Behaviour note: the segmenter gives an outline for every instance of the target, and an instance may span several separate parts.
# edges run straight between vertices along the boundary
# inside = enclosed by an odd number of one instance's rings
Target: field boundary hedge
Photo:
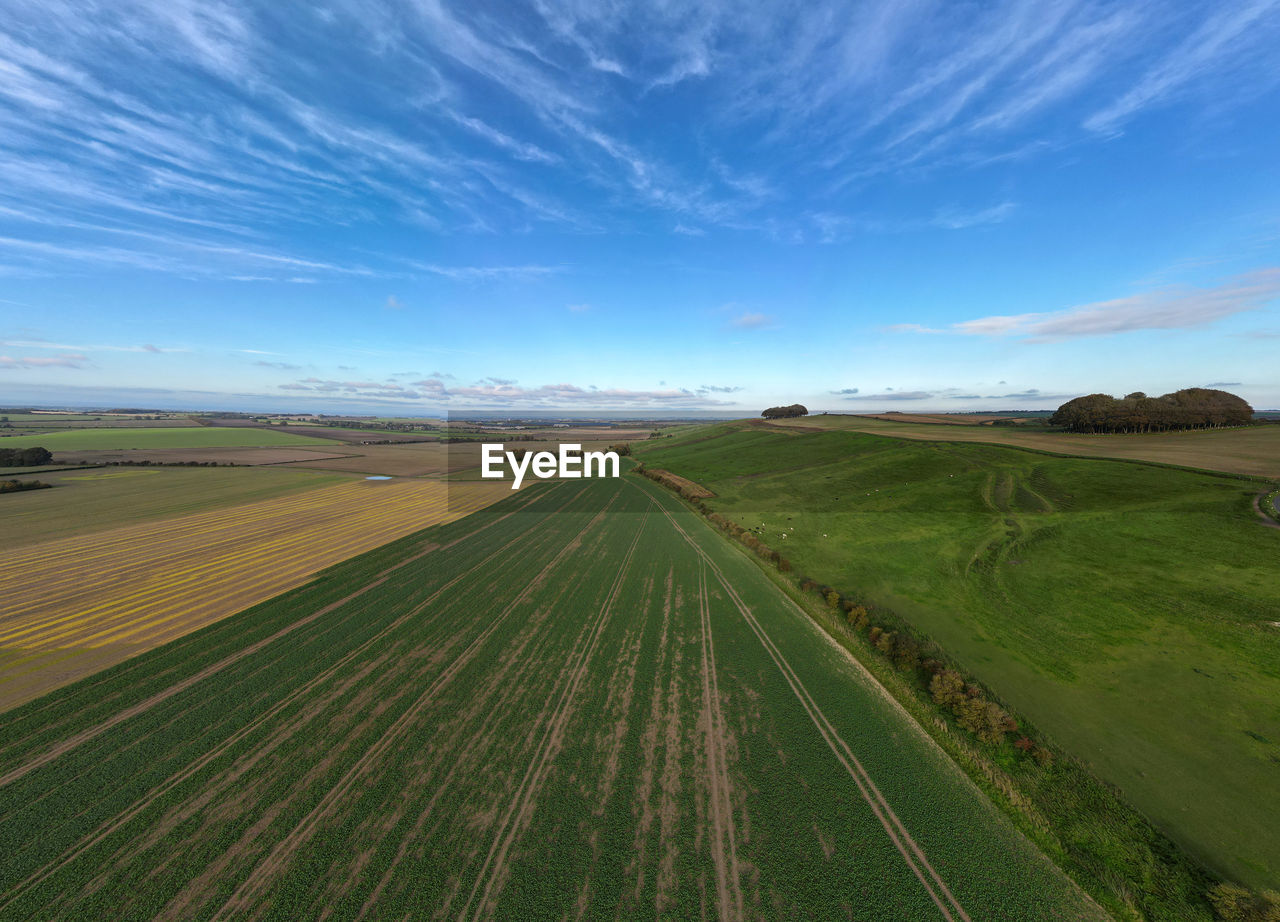
[[[790,561],[746,529],[710,509],[697,491],[705,488],[678,486],[641,463],[633,471],[670,490],[738,545],[830,637],[859,662],[1029,838],[1059,865],[1078,885],[1117,919],[1218,919],[1228,922],[1275,922],[1280,919],[1280,893],[1256,892],[1220,878],[1183,850],[1087,766],[1034,727],[964,671],[935,642],[892,611],[849,596],[794,571]],[[1255,479],[1245,475],[1205,471],[1233,478]]]

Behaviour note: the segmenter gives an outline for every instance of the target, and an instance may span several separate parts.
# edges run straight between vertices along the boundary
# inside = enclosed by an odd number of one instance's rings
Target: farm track
[[[732,805],[724,739],[724,721],[721,711],[706,583],[705,562],[699,567],[698,586],[698,604],[701,617],[702,667],[704,698],[704,724],[706,736],[705,750],[707,756],[714,838],[712,848],[716,869],[718,902],[721,920],[743,919],[743,908]]]
[[[497,492],[481,488],[468,498],[448,497],[443,483],[419,482],[388,485],[346,484],[287,497],[117,529],[84,538],[65,539],[21,549],[0,564],[0,579],[11,589],[0,602],[0,709],[10,707],[90,670],[100,669],[300,585],[322,568],[425,527],[462,517],[500,497]]]
[[[0,872],[0,920],[60,918],[753,918],[966,919],[960,901],[975,918],[1087,918],[1086,904],[949,769],[918,748],[877,694],[827,668],[827,646],[744,558],[654,487],[598,482],[540,487],[482,513],[333,568],[314,583],[0,718],[0,843],[9,858]],[[868,782],[888,765],[902,775],[882,790]],[[938,834],[925,819],[936,814],[965,835]]]

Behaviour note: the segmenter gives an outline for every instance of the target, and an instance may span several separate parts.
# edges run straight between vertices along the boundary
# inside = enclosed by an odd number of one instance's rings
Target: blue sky
[[[333,2],[316,4],[10,0],[0,24],[0,400],[6,403],[172,406],[422,413],[476,408],[749,412],[779,402],[850,411],[1051,407],[1077,394],[1224,385],[1262,408],[1280,404],[1280,0],[1211,3],[951,2],[623,4],[601,0],[561,3]]]

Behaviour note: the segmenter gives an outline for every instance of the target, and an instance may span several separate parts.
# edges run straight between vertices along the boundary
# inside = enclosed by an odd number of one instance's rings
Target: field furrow
[[[647,482],[540,485],[465,520],[444,524],[327,570],[321,579],[4,715],[0,773],[0,918],[274,919],[681,918],[1087,918],[1092,908],[768,582],[752,563]]]

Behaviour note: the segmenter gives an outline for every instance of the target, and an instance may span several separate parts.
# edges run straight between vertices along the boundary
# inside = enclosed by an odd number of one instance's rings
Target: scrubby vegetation
[[[8,479],[6,480],[0,480],[0,494],[33,490],[43,489],[51,487],[53,485],[36,480],[28,481],[23,481],[15,479]]]

